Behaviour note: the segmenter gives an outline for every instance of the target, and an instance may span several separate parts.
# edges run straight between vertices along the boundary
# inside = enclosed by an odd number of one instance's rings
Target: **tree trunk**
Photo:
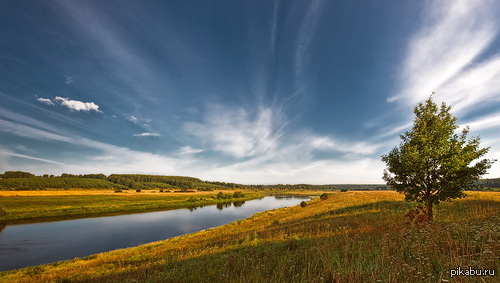
[[[427,202],[429,203],[426,203],[427,213],[428,222],[432,222],[433,220],[433,204],[431,202]]]

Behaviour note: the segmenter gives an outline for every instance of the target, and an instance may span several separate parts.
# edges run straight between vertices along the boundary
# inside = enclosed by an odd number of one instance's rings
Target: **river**
[[[131,247],[223,225],[237,220],[246,218],[258,212],[284,207],[298,205],[301,201],[309,199],[309,197],[281,197],[267,196],[261,199],[193,208],[113,216],[17,225],[8,225],[0,229],[0,271],[8,270],[82,257],[121,248]]]

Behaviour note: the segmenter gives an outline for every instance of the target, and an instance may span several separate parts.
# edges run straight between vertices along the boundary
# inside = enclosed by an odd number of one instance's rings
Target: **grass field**
[[[434,223],[429,225],[411,225],[406,223],[402,214],[413,205],[402,201],[402,196],[394,192],[365,191],[332,194],[327,200],[314,199],[305,207],[296,206],[259,213],[247,219],[234,222],[224,226],[137,247],[109,252],[78,259],[0,273],[0,282],[71,282],[75,281],[96,282],[449,282],[499,282],[498,277],[450,277],[450,269],[471,267],[489,269],[498,268],[500,231],[500,193],[472,192],[464,199],[437,205]]]
[[[264,196],[260,193],[245,191],[245,198],[213,199],[219,191],[180,193],[161,193],[157,191],[143,191],[139,193],[131,190],[116,193],[112,190],[49,190],[45,191],[0,191],[0,206],[6,213],[0,215],[0,223],[8,224],[17,223],[25,223],[87,217],[159,210],[164,210],[228,202],[248,200]],[[223,191],[224,194],[233,194],[235,191]]]

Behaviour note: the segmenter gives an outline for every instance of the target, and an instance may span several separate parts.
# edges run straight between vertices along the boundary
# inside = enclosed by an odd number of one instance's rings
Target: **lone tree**
[[[480,148],[479,137],[466,138],[470,128],[466,127],[458,134],[454,133],[457,128],[456,122],[457,118],[450,114],[450,107],[443,103],[440,108],[433,102],[432,96],[423,103],[419,103],[414,109],[415,117],[413,128],[400,136],[402,140],[399,147],[395,147],[387,154],[382,156],[382,160],[387,164],[383,178],[387,184],[399,192],[405,194],[405,201],[416,201],[424,204],[423,210],[426,221],[431,222],[433,217],[433,205],[450,199],[464,197],[464,190],[476,187],[477,180],[489,169],[495,160],[483,159],[472,163],[486,154],[490,148]]]

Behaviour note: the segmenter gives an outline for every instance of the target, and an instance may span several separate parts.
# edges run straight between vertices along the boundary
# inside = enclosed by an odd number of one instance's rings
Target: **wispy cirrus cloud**
[[[205,150],[201,149],[193,148],[194,147],[188,146],[184,146],[179,149],[179,155],[191,155],[203,152]]]
[[[158,137],[161,135],[158,133],[154,133],[146,132],[148,133],[133,134],[134,136],[139,137]]]
[[[314,37],[314,33],[322,10],[321,11],[322,0],[315,0],[311,1],[307,10],[304,17],[303,22],[299,30],[297,41],[297,46],[294,59],[297,75],[302,75],[303,70],[304,66],[303,66],[307,51],[311,42]]]
[[[438,92],[434,99],[444,101],[455,106],[453,111],[459,111],[488,99],[500,93],[500,83],[497,78],[500,73],[500,57],[481,58],[499,31],[500,25],[498,18],[499,5],[495,1],[485,0],[471,0],[469,1],[429,1],[426,11],[426,15],[422,21],[422,27],[409,42],[406,58],[402,66],[401,89],[397,94],[389,98],[388,101],[402,100],[406,105],[413,105],[427,98],[434,91]]]
[[[106,13],[93,3],[85,1],[69,1],[59,0],[54,2],[62,8],[66,14],[77,24],[73,26],[81,33],[90,37],[99,44],[99,49],[103,50],[112,58],[117,62],[117,66],[122,66],[115,69],[116,71],[121,73],[131,79],[138,74],[143,78],[150,77],[154,75],[145,61],[139,54],[143,54],[133,50],[124,38],[120,36],[119,28],[113,25]],[[132,72],[128,71],[130,68],[134,70]]]
[[[203,122],[189,122],[184,125],[185,131],[207,142],[212,149],[237,158],[249,157],[264,153],[274,149],[281,133],[280,128],[281,121],[279,111],[266,107],[262,107],[253,115],[243,108],[232,109],[221,105],[210,105]]]
[[[410,40],[406,52],[406,56],[401,67],[400,88],[396,95],[388,98],[389,102],[399,102],[405,109],[425,100],[431,93],[435,91],[433,98],[437,103],[444,102],[452,107],[451,111],[458,117],[465,117],[459,120],[462,128],[468,124],[473,132],[480,131],[491,136],[491,129],[497,128],[500,124],[500,111],[491,106],[500,104],[500,55],[491,52],[491,46],[498,38],[500,31],[500,21],[498,17],[500,10],[500,2],[491,0],[449,1],[428,1],[421,28]],[[401,127],[388,128],[376,138],[384,139],[393,134],[400,133],[412,125],[402,121]],[[500,143],[492,144],[488,158],[500,155]],[[405,115],[412,113],[406,110]]]
[[[313,149],[325,151],[334,151],[349,154],[367,155],[375,153],[379,146],[365,142],[342,142],[327,136],[320,137],[311,137],[307,139],[309,147]]]
[[[194,162],[188,158],[180,159],[151,153],[138,151],[93,140],[84,137],[71,135],[60,131],[52,132],[46,131],[51,126],[43,126],[43,122],[39,122],[36,127],[31,125],[25,125],[0,119],[0,132],[6,132],[18,136],[24,137],[35,140],[40,140],[65,143],[74,146],[80,149],[91,149],[100,152],[94,157],[90,156],[86,159],[83,158],[77,162],[72,162],[72,164],[65,164],[60,162],[21,154],[9,151],[0,151],[0,168],[11,168],[8,163],[8,157],[21,157],[25,159],[30,159],[42,161],[50,164],[57,165],[56,167],[44,166],[23,165],[24,170],[28,170],[38,174],[45,173],[59,173],[62,168],[66,172],[79,173],[86,172],[103,173],[108,174],[120,172],[127,173],[133,172],[140,173],[160,173],[181,174],[184,167]],[[64,165],[64,169],[59,166]]]
[[[32,156],[21,154],[13,152],[5,151],[0,150],[0,155],[16,157],[18,157],[26,159],[34,160],[53,164],[62,165],[64,166],[65,164],[58,162],[46,159],[34,157]]]
[[[498,127],[500,127],[500,113],[495,113],[490,115],[484,116],[478,119],[473,120],[464,124],[460,126],[462,127],[469,126],[472,130],[477,131]]]

